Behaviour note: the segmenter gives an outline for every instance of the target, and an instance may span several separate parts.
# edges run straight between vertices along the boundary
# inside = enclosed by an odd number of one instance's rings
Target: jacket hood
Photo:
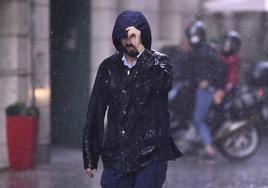
[[[148,22],[145,17],[142,13],[138,11],[127,10],[122,12],[121,12],[118,16],[114,25],[112,36],[114,47],[121,53],[123,53],[123,51],[121,43],[121,38],[122,38],[127,35],[126,29],[127,27],[134,26],[139,30],[141,31],[141,40],[145,48],[150,50],[151,48],[151,44],[152,40],[151,35],[151,30]]]

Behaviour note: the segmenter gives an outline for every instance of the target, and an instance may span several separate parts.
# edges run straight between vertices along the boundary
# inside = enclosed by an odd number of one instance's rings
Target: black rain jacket
[[[103,61],[99,67],[89,102],[88,110],[85,127],[83,133],[83,150],[84,168],[97,168],[99,157],[101,157],[105,168],[113,168],[125,172],[132,172],[155,161],[162,161],[173,160],[182,155],[173,142],[169,134],[168,92],[172,84],[172,68],[168,57],[151,49],[151,33],[149,25],[146,19],[140,12],[130,11],[125,11],[119,15],[116,21],[113,32],[113,42],[119,53],[111,56]],[[120,39],[125,33],[125,29],[130,26],[136,26],[141,32],[141,38],[146,50],[138,57],[136,65],[130,69],[122,63],[122,49],[120,43]],[[108,110],[107,119],[108,117],[106,135],[104,140],[104,117],[107,109]]]
[[[198,46],[194,47],[192,51],[190,53],[190,58],[191,76],[190,80],[192,80],[194,87],[197,87],[200,81],[204,80],[208,80],[210,83],[210,85],[216,88],[224,88],[225,83],[226,67],[223,62],[219,54],[205,42],[201,42]]]

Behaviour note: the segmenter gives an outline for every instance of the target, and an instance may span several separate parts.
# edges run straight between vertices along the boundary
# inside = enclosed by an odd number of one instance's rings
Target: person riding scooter
[[[187,36],[192,48],[190,58],[191,67],[192,71],[192,82],[194,86],[196,95],[195,96],[195,102],[193,114],[193,122],[197,129],[201,137],[205,152],[205,156],[211,157],[215,156],[215,151],[211,143],[212,143],[211,134],[206,121],[207,114],[212,101],[214,95],[218,95],[223,93],[224,84],[225,78],[225,67],[221,60],[219,54],[212,48],[207,44],[206,39],[206,30],[205,25],[201,20],[197,20],[188,28],[186,32]]]
[[[229,31],[228,33],[223,36],[223,38],[221,46],[221,53],[223,58],[223,62],[227,65],[227,69],[226,80],[225,91],[227,92],[229,91],[238,85],[239,81],[239,75],[240,61],[240,57],[239,53],[241,45],[241,41],[239,33],[235,31]]]

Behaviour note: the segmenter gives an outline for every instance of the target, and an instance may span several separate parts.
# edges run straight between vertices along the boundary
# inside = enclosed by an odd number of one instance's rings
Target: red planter
[[[7,116],[7,133],[8,151],[10,166],[12,169],[21,170],[25,170],[29,169],[33,167],[33,156],[35,151],[37,135],[37,119],[33,117],[29,116]]]

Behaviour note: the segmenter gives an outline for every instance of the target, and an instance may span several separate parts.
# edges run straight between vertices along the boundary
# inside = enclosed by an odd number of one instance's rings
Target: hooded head
[[[142,43],[146,49],[151,49],[151,41],[152,43],[151,34],[151,30],[148,22],[145,17],[141,12],[129,10],[126,10],[119,14],[114,25],[112,36],[114,47],[121,53],[125,52],[124,51],[121,43],[121,39],[128,35],[127,34],[126,28],[133,26],[137,28],[137,29],[141,31],[141,39]]]

